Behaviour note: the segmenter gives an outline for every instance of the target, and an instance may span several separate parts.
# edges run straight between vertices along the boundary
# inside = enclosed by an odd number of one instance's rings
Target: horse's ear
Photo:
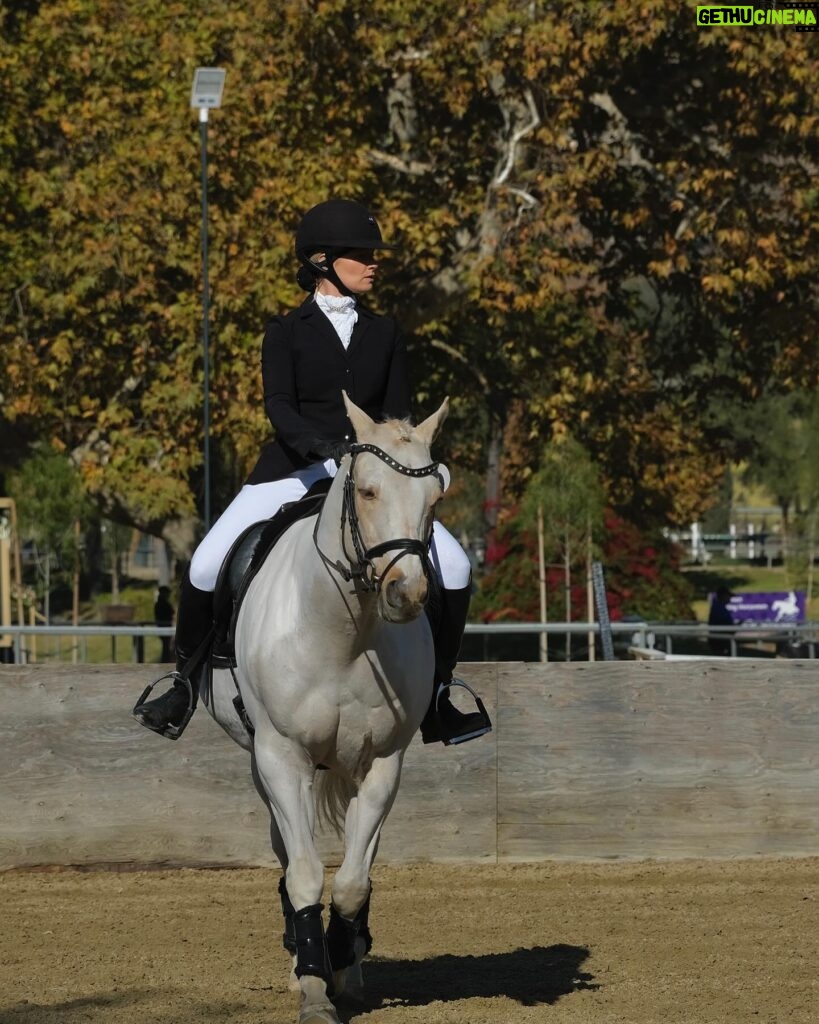
[[[347,414],[354,428],[357,440],[361,441],[363,435],[375,429],[375,423],[367,413],[355,405],[344,390],[342,390],[343,399],[346,408]]]
[[[446,397],[439,409],[420,424],[415,427],[415,433],[430,447],[437,436],[449,412],[449,399]]]

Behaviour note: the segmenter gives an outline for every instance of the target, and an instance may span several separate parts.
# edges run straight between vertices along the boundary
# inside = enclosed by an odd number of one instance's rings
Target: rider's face
[[[346,252],[335,260],[333,265],[338,278],[349,292],[355,294],[364,294],[372,289],[377,269],[377,263],[372,249],[353,249]],[[334,294],[338,291],[331,281],[325,279],[321,282],[320,291],[326,294]]]

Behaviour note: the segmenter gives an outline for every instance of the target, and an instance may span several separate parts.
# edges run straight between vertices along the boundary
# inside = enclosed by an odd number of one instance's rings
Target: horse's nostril
[[[400,606],[403,600],[403,595],[401,586],[398,580],[391,580],[387,586],[387,600],[390,605],[394,607]]]

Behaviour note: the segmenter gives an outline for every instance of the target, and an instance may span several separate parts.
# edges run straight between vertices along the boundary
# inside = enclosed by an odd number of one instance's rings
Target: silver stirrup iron
[[[155,732],[173,740],[177,739],[182,735],[194,712],[196,704],[192,683],[187,675],[183,675],[177,670],[172,670],[146,686],[133,708],[132,715],[141,724]],[[188,703],[187,711],[179,725],[168,724],[164,728],[156,729],[145,724],[137,713],[138,708],[146,702],[157,685],[166,680],[171,680],[175,686],[177,682],[183,683],[187,689]]]
[[[437,714],[441,694],[447,689],[456,686],[466,689],[471,695],[475,702],[482,720],[481,726],[463,735],[444,741],[445,745],[456,745],[492,732],[492,724],[483,702],[473,687],[461,679],[454,678],[448,683],[439,683],[436,694],[435,705]]]

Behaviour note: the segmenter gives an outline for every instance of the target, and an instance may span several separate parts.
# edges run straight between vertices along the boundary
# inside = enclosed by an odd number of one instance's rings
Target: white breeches
[[[301,499],[313,484],[321,479],[334,476],[337,468],[333,459],[323,463],[316,463],[285,478],[266,483],[244,486],[198,546],[192,558],[189,571],[191,583],[200,590],[209,591],[214,590],[222,562],[236,539],[250,525],[273,516],[283,504]],[[443,525],[435,520],[430,553],[432,563],[443,587],[451,590],[464,588],[469,584],[471,569],[469,559],[457,541]]]

